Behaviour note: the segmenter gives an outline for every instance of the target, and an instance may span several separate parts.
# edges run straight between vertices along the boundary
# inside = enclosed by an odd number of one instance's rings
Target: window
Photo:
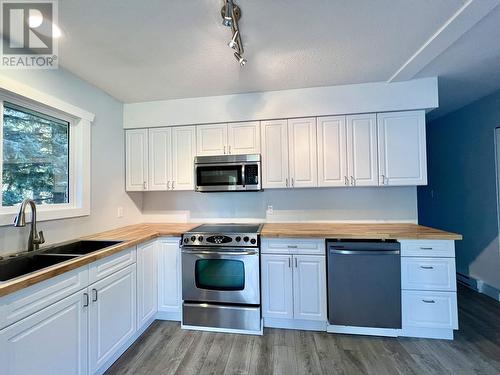
[[[6,207],[17,205],[25,198],[32,198],[38,205],[65,204],[70,202],[69,176],[70,122],[46,115],[36,111],[4,101],[3,118],[3,138],[2,195],[1,206]]]

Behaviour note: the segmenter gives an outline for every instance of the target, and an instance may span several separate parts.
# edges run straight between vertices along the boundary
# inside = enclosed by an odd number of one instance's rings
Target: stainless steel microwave
[[[261,154],[248,154],[246,155],[228,155],[206,156],[195,157],[194,164],[196,185],[195,190],[201,192],[245,191],[258,191],[262,189],[261,184]]]

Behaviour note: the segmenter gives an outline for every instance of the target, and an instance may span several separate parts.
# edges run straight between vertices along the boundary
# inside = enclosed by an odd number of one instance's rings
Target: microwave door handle
[[[245,164],[242,164],[242,185],[245,189],[246,180],[245,182]]]

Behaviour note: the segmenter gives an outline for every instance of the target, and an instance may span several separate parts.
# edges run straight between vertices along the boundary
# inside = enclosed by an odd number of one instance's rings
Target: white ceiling
[[[320,0],[236,0],[243,13],[240,26],[248,64],[241,70],[226,44],[230,37],[230,30],[221,25],[220,9],[223,0],[65,0],[59,2],[59,22],[64,35],[60,42],[60,65],[126,103],[166,99],[220,95],[247,92],[382,81],[388,80],[444,25],[471,0],[362,0],[342,1]],[[500,79],[497,68],[495,80],[484,80],[480,73],[498,67],[500,22],[500,7],[486,17],[467,34],[454,43],[433,61],[418,66],[419,76],[442,76],[443,90],[440,95],[443,105],[452,107],[500,87]],[[477,90],[453,99],[455,83],[481,78]],[[474,0],[495,3],[499,0]],[[496,37],[484,38],[492,32]]]

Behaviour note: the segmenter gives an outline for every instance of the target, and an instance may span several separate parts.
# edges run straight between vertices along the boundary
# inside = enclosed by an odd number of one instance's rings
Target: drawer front
[[[456,279],[455,258],[429,258],[407,257],[401,257],[401,264],[402,289],[415,290],[427,290],[450,291],[456,291]]]
[[[128,266],[136,262],[136,249],[137,248],[133,247],[97,261],[91,264],[89,268],[89,284],[93,283],[106,277],[114,273],[119,270]]]
[[[0,329],[1,329],[41,310],[48,306],[53,304],[82,289],[86,288],[88,284],[88,266],[84,266],[44,281],[9,295],[0,298]]]
[[[265,254],[284,254],[325,255],[325,239],[295,239],[291,238],[281,239],[275,239],[263,238],[262,241],[261,252]]]
[[[455,292],[416,291],[402,291],[402,306],[403,328],[408,327],[436,328],[451,329],[458,329],[457,297]]]
[[[455,257],[455,248],[453,240],[400,240],[401,246],[401,256],[436,257]]]

